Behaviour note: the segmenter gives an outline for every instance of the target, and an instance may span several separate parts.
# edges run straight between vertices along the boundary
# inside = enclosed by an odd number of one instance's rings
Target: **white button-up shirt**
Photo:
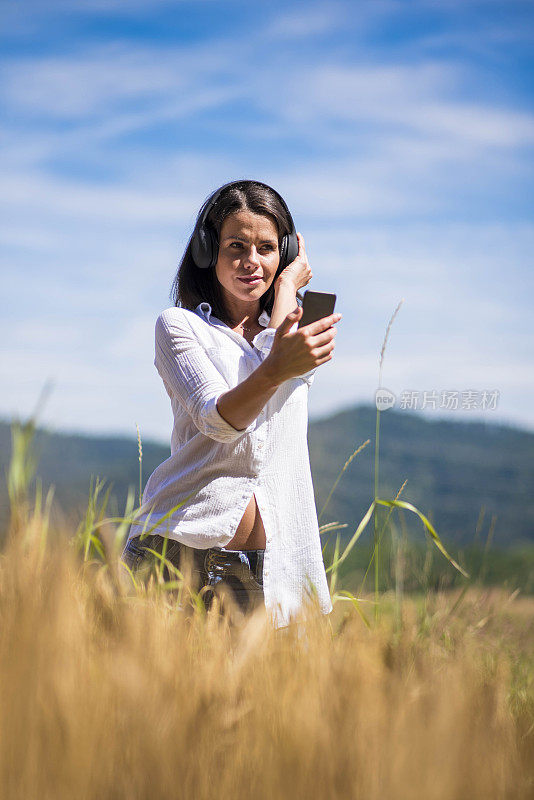
[[[265,605],[277,626],[285,625],[300,607],[307,592],[316,594],[322,613],[330,613],[332,606],[323,561],[307,444],[308,392],[316,369],[281,383],[260,413],[244,430],[237,430],[219,414],[216,404],[220,396],[243,381],[259,366],[271,349],[276,329],[267,327],[271,317],[264,311],[258,321],[265,328],[254,337],[252,345],[242,336],[211,314],[211,304],[202,301],[194,311],[173,306],[160,314],[155,325],[155,364],[170,398],[174,419],[171,441],[171,455],[149,477],[143,495],[138,521],[131,526],[128,539],[149,529],[194,548],[224,547],[233,537],[254,493],[266,533],[263,579]],[[165,515],[180,503],[180,507],[164,520]]]

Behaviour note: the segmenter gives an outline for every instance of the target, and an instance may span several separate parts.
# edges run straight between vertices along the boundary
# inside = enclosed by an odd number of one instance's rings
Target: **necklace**
[[[247,327],[242,324],[244,323],[239,323],[237,326],[242,328],[245,331],[249,332],[254,329],[251,327]]]

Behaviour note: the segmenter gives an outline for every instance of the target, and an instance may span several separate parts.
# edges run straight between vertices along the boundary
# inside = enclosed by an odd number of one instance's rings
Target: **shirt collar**
[[[210,305],[207,301],[203,301],[196,307],[195,312],[205,318],[207,322],[211,322],[212,310]],[[267,327],[269,323],[270,319],[270,315],[264,310],[260,315],[258,319],[258,323],[263,327]]]

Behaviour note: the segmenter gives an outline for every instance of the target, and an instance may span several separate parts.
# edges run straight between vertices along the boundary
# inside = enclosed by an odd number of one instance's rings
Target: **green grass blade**
[[[319,514],[318,518],[319,522],[334,492],[337,485],[343,474],[346,470],[356,455],[360,452],[369,444],[370,440],[367,440],[354,451],[347,461],[345,463],[334,483],[330,492]]]
[[[330,593],[332,597],[335,592],[335,588],[337,580],[338,570],[337,563],[338,565],[339,547],[339,541],[340,537],[338,532],[336,538],[336,542],[334,552],[333,563],[337,565],[332,571],[330,583]]]
[[[322,548],[322,555],[324,560],[326,549],[330,541],[333,531],[343,528],[349,527],[347,523],[341,524],[337,522],[332,522],[319,527],[319,534],[324,535],[329,534],[328,538]]]
[[[365,529],[373,513],[375,506],[375,501],[373,501],[368,510],[362,519],[351,539],[347,545],[343,553],[337,561],[334,561],[326,570],[327,573],[331,571],[344,561],[356,542],[358,540]]]
[[[370,623],[360,606],[361,601],[352,594],[350,592],[342,590],[334,595],[333,599],[336,601],[339,600],[345,600],[351,602],[364,623],[369,630],[371,627]]]
[[[453,566],[465,577],[469,578],[470,576],[449,554],[442,543],[440,538],[432,525],[425,515],[421,512],[413,505],[405,501],[396,500],[392,501],[376,499],[376,503],[390,507],[392,506],[409,510],[416,514],[422,521],[427,532],[436,546]]]

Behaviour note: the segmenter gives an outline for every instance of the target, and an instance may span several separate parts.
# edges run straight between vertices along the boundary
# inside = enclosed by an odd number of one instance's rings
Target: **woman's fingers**
[[[314,322],[313,325],[317,326],[317,330],[313,332],[314,334],[320,332],[329,328],[340,320],[342,316],[340,313],[335,313]]]
[[[314,357],[315,366],[318,366],[327,361],[332,359],[334,351],[334,342],[321,348],[317,348],[312,351],[313,359]]]
[[[316,347],[312,352],[315,358],[322,358],[328,355],[333,352],[335,344],[333,340],[321,347]]]
[[[309,339],[312,346],[311,353],[315,359],[319,359],[317,365],[331,359],[335,345],[335,337],[337,334],[337,330],[334,325],[342,315],[334,314],[315,322],[306,327],[311,329],[315,325],[323,328],[316,334],[312,333]]]
[[[320,319],[305,326],[300,330],[307,330],[310,335],[314,336],[321,333],[326,330],[327,330],[339,321],[342,316],[340,313],[336,313]]]
[[[301,259],[305,261],[307,260],[305,246],[304,238],[301,233],[297,232],[298,244],[298,249],[297,258]]]
[[[337,330],[334,326],[324,331],[309,338],[313,339],[312,343],[313,347],[319,347],[330,342],[337,334]]]

